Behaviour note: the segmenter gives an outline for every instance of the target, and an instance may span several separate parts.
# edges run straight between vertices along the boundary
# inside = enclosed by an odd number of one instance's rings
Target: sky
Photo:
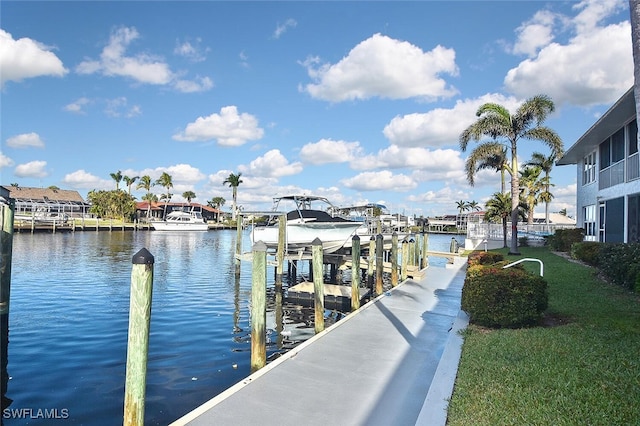
[[[324,196],[340,207],[381,202],[391,212],[425,217],[457,213],[456,201],[476,201],[482,206],[500,187],[500,174],[490,170],[481,171],[470,187],[463,167],[474,142],[462,153],[458,142],[461,132],[476,120],[477,107],[488,102],[500,103],[512,112],[527,99],[540,93],[550,97],[557,108],[544,124],[557,131],[567,150],[634,82],[628,2],[615,0],[579,1],[200,1],[66,2],[1,1],[0,6],[0,184],[77,190],[84,198],[90,190],[112,190],[117,185],[110,175],[118,171],[129,177],[148,175],[155,180],[165,171],[173,177],[172,201],[181,202],[184,191],[193,191],[199,204],[223,196],[226,211],[231,210],[232,188],[222,183],[231,174],[242,173],[237,202],[245,211],[270,209],[274,197],[295,194]],[[576,166],[557,166],[551,171],[554,199],[549,210],[576,213]],[[527,161],[534,151],[550,154],[541,142],[524,140],[518,144],[519,161]],[[134,189],[132,193],[139,201],[146,191]],[[167,190],[157,185],[151,191],[159,195]],[[541,203],[535,213],[545,212]]]

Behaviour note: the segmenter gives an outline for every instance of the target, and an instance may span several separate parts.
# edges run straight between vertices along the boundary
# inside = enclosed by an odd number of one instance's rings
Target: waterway
[[[242,261],[238,278],[234,257],[236,231],[224,230],[192,233],[145,231],[82,232],[49,234],[14,234],[7,364],[8,380],[1,421],[3,425],[122,425],[132,255],[144,247],[154,255],[154,279],[145,412],[145,425],[165,425],[180,417],[250,374],[250,317],[251,263]],[[276,293],[273,283],[273,269],[268,270],[267,357],[272,358],[314,335],[312,309],[286,303],[286,297]],[[448,251],[451,235],[430,235],[430,250]],[[284,281],[284,288],[308,274],[304,264],[296,276]],[[343,316],[338,312],[326,312],[328,326]],[[245,251],[250,248],[249,234],[242,235]],[[291,383],[291,395],[282,395],[284,400],[295,396],[295,383]],[[445,260],[433,258],[430,265],[437,267]]]

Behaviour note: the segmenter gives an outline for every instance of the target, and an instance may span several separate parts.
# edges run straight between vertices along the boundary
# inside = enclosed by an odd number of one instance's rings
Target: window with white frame
[[[596,178],[596,152],[594,151],[586,156],[583,161],[584,164],[583,169],[583,177],[582,181],[583,185],[585,185],[594,182]]]
[[[597,241],[596,210],[596,205],[589,205],[583,207],[584,221],[585,241]]]

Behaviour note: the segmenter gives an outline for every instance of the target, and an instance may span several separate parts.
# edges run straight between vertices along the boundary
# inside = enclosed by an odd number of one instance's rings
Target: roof
[[[24,187],[4,186],[5,189],[9,191],[10,197],[15,199],[17,201],[44,201],[52,203],[58,202],[61,203],[77,203],[86,204],[83,198],[77,191],[69,190],[45,188]]]
[[[598,145],[621,128],[621,126],[636,116],[635,100],[633,86],[589,129],[564,153],[563,157],[557,161],[556,165],[565,165],[576,164],[583,158],[598,147]]]

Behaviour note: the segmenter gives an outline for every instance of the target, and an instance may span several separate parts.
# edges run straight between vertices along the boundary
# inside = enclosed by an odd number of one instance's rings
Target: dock
[[[356,312],[349,315],[174,422],[174,426],[259,424],[264,425],[322,425],[333,424],[356,425],[446,425],[448,401],[452,393],[462,346],[462,338],[459,332],[467,326],[468,318],[460,309],[461,293],[466,270],[465,262],[455,262],[445,267],[427,267],[420,279],[409,279],[366,304]]]

